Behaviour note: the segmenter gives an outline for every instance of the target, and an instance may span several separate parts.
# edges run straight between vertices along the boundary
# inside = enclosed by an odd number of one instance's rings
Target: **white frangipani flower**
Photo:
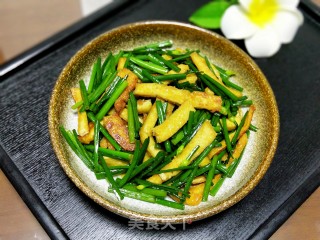
[[[245,45],[250,55],[254,57],[269,57],[275,54],[280,48],[282,44],[290,43],[293,39],[299,27],[303,22],[303,16],[297,8],[300,0],[239,0],[239,4],[230,6],[223,15],[221,22],[221,30],[226,37],[230,39],[245,39]]]

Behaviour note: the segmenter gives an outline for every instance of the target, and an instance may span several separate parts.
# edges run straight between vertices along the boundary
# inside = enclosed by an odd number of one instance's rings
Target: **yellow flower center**
[[[261,27],[263,27],[275,17],[277,10],[278,12],[279,6],[277,0],[252,0],[252,1],[249,7],[249,11],[248,16],[251,21],[257,25]]]

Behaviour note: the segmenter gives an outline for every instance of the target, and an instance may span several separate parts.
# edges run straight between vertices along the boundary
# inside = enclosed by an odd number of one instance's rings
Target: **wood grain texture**
[[[80,18],[80,7],[77,0],[68,1],[58,0],[52,1],[30,0],[18,1],[0,0],[0,57],[2,51],[2,61],[7,60],[70,24]],[[4,175],[0,171],[0,239],[49,239],[46,234],[15,191]],[[98,222],[110,221],[110,224],[105,224],[111,228],[106,232],[111,236],[117,232],[111,229],[116,226],[122,226],[120,233],[124,234],[128,230],[127,221],[123,219],[117,220],[115,215],[111,214],[97,206],[92,207],[93,202],[84,197],[80,192],[73,190],[74,186],[63,177],[57,177],[58,173],[63,174],[58,166],[54,165],[57,175],[50,172],[52,178],[65,182],[69,184],[59,193],[52,182],[50,191],[40,184],[41,178],[33,178],[33,183],[39,186],[38,191],[44,190],[43,200],[53,209],[57,209],[56,203],[67,206],[69,204],[61,198],[71,199],[69,191],[76,194],[76,198],[83,201],[77,208],[79,212],[78,218],[87,221],[80,213],[85,213],[92,210]],[[318,189],[288,220],[270,239],[276,240],[289,239],[320,239],[320,190]],[[30,88],[26,90],[33,94],[20,107],[27,106],[31,102],[44,109],[47,103],[51,88],[54,82],[54,77],[49,77],[49,87],[44,91],[40,89],[40,94]],[[69,212],[57,212],[60,223],[67,225],[72,236],[77,236],[76,230],[81,226],[81,220],[74,226],[61,217],[75,212],[67,207],[62,207]],[[28,81],[23,82],[31,84],[33,79],[44,78],[46,73],[57,75],[59,70],[52,71],[42,64],[42,75],[35,75]],[[21,161],[20,166],[30,176],[35,173],[40,176],[43,169],[36,166],[27,170]],[[47,128],[42,124],[32,123],[35,132],[30,133],[32,137],[40,133]],[[11,152],[16,158],[27,155],[22,148],[29,146],[23,145],[20,152],[13,148]],[[189,226],[191,230],[196,228],[211,237],[215,229],[212,230]],[[44,144],[44,149],[50,149],[47,136],[40,138],[40,143]],[[281,112],[287,116],[295,115],[281,105]],[[22,112],[21,116],[16,116],[16,120],[23,121],[24,125],[29,123],[22,118],[26,112]],[[33,157],[40,157],[40,149],[35,146]],[[41,156],[45,162],[47,157],[54,162],[54,156]],[[13,118],[14,114],[7,109],[7,115]],[[35,120],[46,121],[45,115]],[[307,141],[307,137],[302,135],[302,143]],[[293,143],[289,135],[286,135],[287,141]],[[283,125],[290,126],[291,122],[287,120]],[[13,91],[19,89],[5,85]],[[62,62],[66,62],[68,57],[63,57]],[[283,151],[283,162],[287,159]],[[61,68],[63,64],[56,64],[56,67]],[[19,130],[23,131],[24,127],[22,123]],[[25,140],[29,136],[21,134]],[[6,142],[14,142],[14,137]],[[296,150],[287,148],[287,152]],[[22,81],[23,75],[17,76]],[[156,237],[157,233],[148,235]],[[139,230],[133,232],[139,235]],[[42,85],[47,81],[41,80]],[[285,188],[279,181],[280,187]],[[158,11],[165,11],[161,7]],[[37,101],[42,98],[43,103]],[[31,73],[25,70],[26,75]],[[284,170],[278,171],[280,175]],[[320,0],[314,0],[319,4]],[[194,230],[192,236],[196,236]],[[153,16],[145,14],[151,18]],[[51,63],[47,60],[46,64]],[[281,104],[284,100],[280,99]],[[218,220],[214,217],[213,221]],[[277,87],[286,87],[281,85]],[[40,128],[39,132],[36,127]],[[18,95],[15,99],[19,99]],[[179,238],[175,235],[175,239]]]
[[[313,4],[314,2],[319,8],[320,6],[320,0],[312,0]]]
[[[281,240],[288,239],[292,240],[309,239],[320,239],[320,203],[319,205],[320,199],[320,188],[318,188],[297,210],[281,227],[278,231],[274,233],[270,240]]]
[[[11,240],[18,239],[22,240],[27,239],[40,239],[45,240],[49,238],[36,219],[32,214],[21,198],[12,186],[2,171],[0,171],[0,231],[0,239],[13,239]]]
[[[81,12],[80,5],[78,0],[69,0],[67,1],[61,0],[48,1],[34,0],[14,1],[8,0],[0,0],[0,47],[2,50],[3,55],[6,60],[10,59],[20,53],[47,38],[56,32],[68,26],[81,18]]]

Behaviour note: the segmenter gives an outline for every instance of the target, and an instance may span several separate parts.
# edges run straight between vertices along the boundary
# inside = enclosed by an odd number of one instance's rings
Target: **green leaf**
[[[197,10],[190,16],[189,21],[203,28],[216,29],[220,28],[220,25],[221,19],[225,11],[228,7],[232,5],[233,1],[231,4],[229,1],[213,1],[215,2],[210,2],[204,5]]]

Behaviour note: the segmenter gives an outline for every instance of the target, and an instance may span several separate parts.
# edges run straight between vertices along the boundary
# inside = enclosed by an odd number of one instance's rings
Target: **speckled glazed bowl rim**
[[[184,23],[169,21],[146,21],[133,23],[121,26],[105,33],[97,37],[87,44],[75,54],[62,71],[57,81],[52,93],[49,106],[49,130],[51,142],[55,153],[58,159],[60,164],[67,175],[81,191],[97,203],[107,209],[115,213],[130,219],[139,219],[143,221],[162,223],[170,222],[171,223],[180,223],[188,221],[194,221],[206,218],[216,214],[230,207],[238,202],[242,199],[258,184],[265,174],[271,163],[277,147],[279,132],[279,114],[275,98],[271,88],[264,75],[256,64],[248,55],[235,45],[223,37],[215,33]],[[126,31],[128,29],[144,27],[145,25],[162,26],[160,27],[173,26],[177,28],[188,28],[195,31],[200,32],[206,36],[216,38],[229,44],[232,49],[243,60],[249,63],[251,66],[263,87],[269,99],[267,100],[272,109],[272,119],[274,126],[272,136],[270,143],[269,150],[253,175],[245,185],[234,194],[217,205],[211,208],[202,210],[198,212],[189,214],[175,215],[165,216],[167,215],[157,215],[141,213],[124,208],[104,198],[95,192],[86,185],[72,168],[61,146],[61,137],[59,129],[59,123],[58,119],[55,115],[59,106],[59,94],[58,90],[64,83],[65,75],[71,71],[73,65],[79,57],[84,55],[88,52],[90,48],[94,48],[95,42],[98,42],[100,38]]]

